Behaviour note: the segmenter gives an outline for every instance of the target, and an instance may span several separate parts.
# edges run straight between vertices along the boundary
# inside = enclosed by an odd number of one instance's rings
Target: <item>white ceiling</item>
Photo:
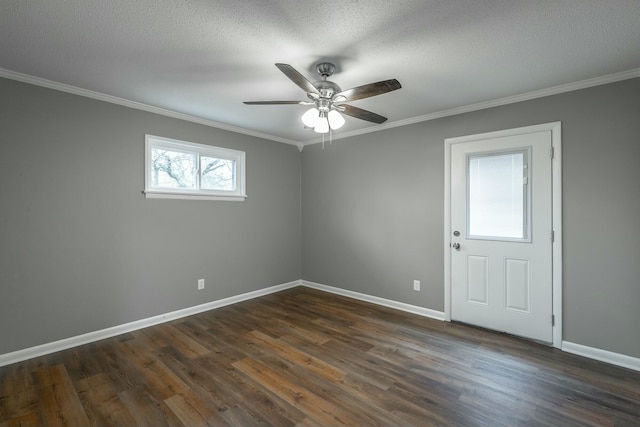
[[[377,125],[350,117],[335,136],[355,134],[404,123],[449,110],[626,71],[640,75],[640,0],[351,0],[333,1],[281,0],[67,0],[49,1],[1,0],[0,5],[0,65],[6,75],[15,72],[149,105],[236,127],[271,139],[293,143],[317,141],[318,135],[303,127],[300,118],[306,106],[246,106],[242,100],[306,100],[305,93],[274,66],[275,62],[289,63],[310,80],[316,80],[315,63],[327,60],[334,62],[338,70],[331,79],[344,89],[394,77],[402,83],[401,90],[351,103],[390,118],[386,124]]]

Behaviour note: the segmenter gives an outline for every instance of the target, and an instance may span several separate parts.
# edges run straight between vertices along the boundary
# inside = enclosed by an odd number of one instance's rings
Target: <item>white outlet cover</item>
[[[199,279],[198,282],[198,290],[201,290],[205,288],[205,280],[203,279]]]

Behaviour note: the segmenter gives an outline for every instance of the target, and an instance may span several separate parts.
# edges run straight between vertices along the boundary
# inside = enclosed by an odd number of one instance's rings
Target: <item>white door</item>
[[[490,138],[480,136],[475,140],[452,144],[450,155],[450,180],[451,304],[451,319],[544,342],[553,343],[552,306],[552,136],[550,130],[534,132]]]

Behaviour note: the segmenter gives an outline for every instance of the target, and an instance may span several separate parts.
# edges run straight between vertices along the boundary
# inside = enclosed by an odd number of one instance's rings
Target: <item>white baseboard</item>
[[[0,355],[0,367],[78,346],[159,324],[240,302],[277,292],[299,286],[301,281],[297,280],[291,282],[273,286],[191,307],[143,319],[120,325],[48,343]]]
[[[356,292],[317,283],[301,280],[300,285],[340,295],[384,306],[439,320],[445,320],[445,314],[441,312],[395,301]],[[633,370],[640,371],[640,358],[638,358],[569,342],[563,340],[561,349],[566,352],[590,358]]]
[[[586,357],[633,370],[640,371],[640,358],[637,358],[609,351],[582,345],[566,341],[562,341],[562,350],[570,353]]]
[[[100,330],[0,355],[0,367],[100,340],[207,311],[266,295],[299,286],[303,286],[403,311],[438,320],[444,321],[446,315],[442,312],[357,292],[303,280],[297,280],[282,284],[179,310]],[[562,341],[561,349],[566,352],[586,357],[640,372],[640,358],[633,357],[613,352],[566,341]]]
[[[301,285],[311,288],[352,298],[375,304],[392,308],[426,317],[432,318],[438,320],[445,321],[444,312],[442,312],[413,305],[378,297],[326,285],[303,280],[301,280]]]

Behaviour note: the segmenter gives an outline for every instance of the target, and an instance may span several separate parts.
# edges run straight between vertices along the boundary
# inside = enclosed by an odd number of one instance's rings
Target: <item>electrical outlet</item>
[[[203,279],[199,279],[198,282],[198,290],[203,290],[205,287],[205,280]]]
[[[421,285],[419,280],[414,280],[413,283],[413,287],[414,291],[420,291],[420,285]]]

